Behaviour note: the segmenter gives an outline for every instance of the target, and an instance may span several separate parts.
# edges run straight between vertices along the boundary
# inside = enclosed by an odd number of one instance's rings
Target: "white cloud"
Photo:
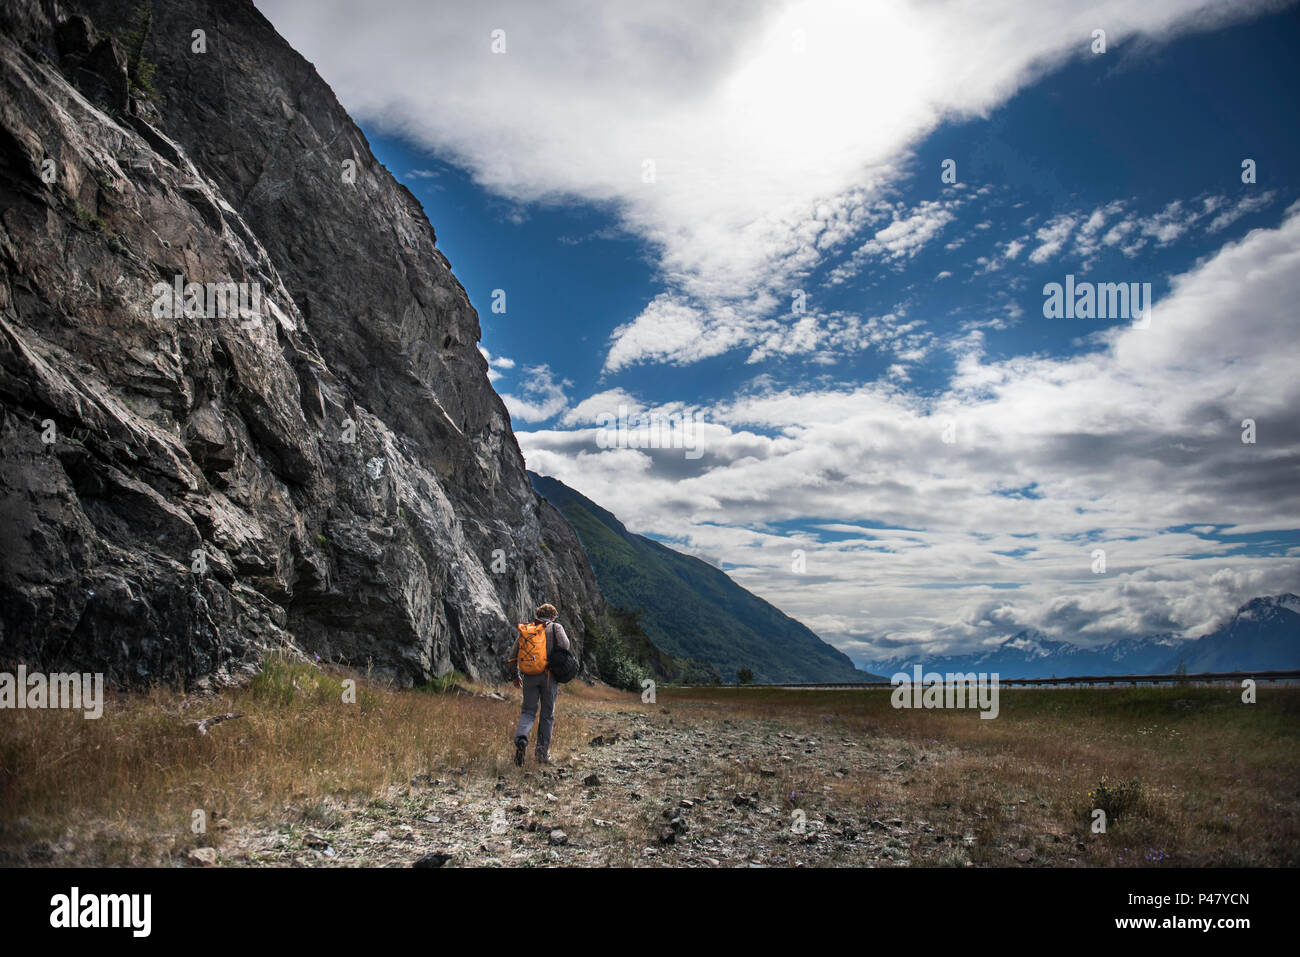
[[[953,214],[937,202],[926,202],[913,215],[896,220],[887,227],[877,232],[874,237],[860,248],[867,255],[877,255],[892,259],[910,258],[940,233],[945,225],[953,219]]]
[[[1035,235],[1041,244],[1032,251],[1028,257],[1030,262],[1040,264],[1056,257],[1064,246],[1074,228],[1076,221],[1074,217],[1062,214],[1054,217],[1044,226],[1037,230]]]
[[[622,389],[609,389],[591,396],[568,409],[561,420],[561,425],[570,426],[595,424],[603,414],[616,414],[621,407],[626,407],[629,413],[640,412],[643,408],[642,403]]]
[[[489,381],[495,383],[502,378],[502,372],[499,370],[509,370],[514,368],[515,364],[514,360],[501,356],[493,357],[486,348],[480,345],[479,350],[483,357],[488,361],[489,365],[488,373]]]
[[[1277,191],[1265,191],[1233,201],[1223,195],[1205,195],[1189,201],[1173,200],[1155,212],[1143,216],[1134,210],[1135,201],[1120,198],[1090,211],[1078,210],[1059,214],[1034,233],[1040,244],[1029,256],[1029,261],[1040,264],[1068,254],[1080,260],[1086,268],[1103,247],[1117,247],[1130,259],[1146,248],[1163,248],[1199,229],[1212,236],[1244,216],[1265,209],[1277,199]],[[1007,244],[1003,253],[1005,259],[1015,259],[1028,235]]]
[[[634,321],[618,327],[611,336],[612,343],[604,367],[606,371],[615,371],[639,361],[649,360],[679,364],[689,364],[727,351],[750,339],[754,321],[731,306],[720,307],[711,315],[707,315],[700,309],[668,294],[661,294],[654,299]]]
[[[907,158],[908,149],[943,120],[986,114],[1048,68],[1088,52],[1093,28],[1104,22],[1112,46],[1137,33],[1159,35],[1251,14],[1263,4],[1198,0],[1093,0],[995,0],[985,4],[900,0],[855,4],[821,0],[619,3],[602,6],[598,17],[580,0],[541,5],[525,0],[432,7],[421,0],[374,5],[361,14],[349,0],[264,0],[258,5],[292,44],[314,62],[355,117],[384,130],[397,131],[469,169],[480,184],[516,202],[572,197],[614,204],[623,225],[653,248],[666,289],[640,317],[625,325],[611,346],[609,369],[644,361],[688,362],[754,343],[750,316],[793,322],[780,306],[798,276],[869,221],[869,201]],[[878,240],[889,255],[905,254],[922,235],[905,232]],[[690,329],[703,344],[681,352],[668,347]],[[506,52],[491,52],[492,31],[504,30]]]
[[[502,369],[510,369],[515,368],[515,360],[509,359],[502,355],[494,356],[481,345],[478,349],[487,361],[487,382],[497,382],[502,376]]]
[[[1259,194],[1244,197],[1215,217],[1207,228],[1208,233],[1216,233],[1235,222],[1243,216],[1264,209],[1274,201],[1277,195],[1276,191],[1269,190]],[[1225,205],[1227,201],[1222,201],[1206,209],[1207,214]]]
[[[1300,528],[1300,432],[1293,413],[1300,401],[1300,344],[1291,315],[1300,290],[1300,208],[1298,204],[1279,228],[1255,230],[1173,281],[1170,294],[1156,304],[1149,328],[1117,327],[1098,336],[1099,349],[1067,359],[1024,357],[993,361],[983,355],[978,327],[951,341],[959,373],[946,393],[930,398],[910,394],[891,381],[851,386],[761,388],[708,409],[699,462],[624,450],[575,455],[564,433],[520,433],[529,462],[584,492],[639,531],[652,530],[735,566],[737,579],[797,618],[816,622],[840,647],[865,653],[882,640],[963,646],[1029,626],[1086,643],[1120,635],[1207,631],[1236,603],[1260,594],[1298,588],[1300,557],[1250,558],[1204,536],[1207,520],[1245,532]],[[1257,444],[1242,444],[1240,422],[1248,416],[1257,422]],[[808,552],[806,575],[789,570],[794,547]],[[1108,572],[1092,574],[1092,551],[1107,551]],[[801,533],[775,530],[778,521],[824,526]]]
[[[517,394],[501,394],[502,398],[513,420],[528,422],[544,421],[559,415],[567,406],[567,399],[563,390],[573,384],[567,380],[557,379],[547,364],[524,368]]]

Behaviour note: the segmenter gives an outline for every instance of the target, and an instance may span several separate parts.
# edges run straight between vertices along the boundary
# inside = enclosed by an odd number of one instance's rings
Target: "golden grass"
[[[53,710],[7,711],[0,716],[0,847],[20,848],[33,841],[94,835],[102,863],[137,862],[167,834],[174,852],[219,842],[222,821],[235,825],[271,815],[307,822],[326,814],[333,801],[368,798],[420,775],[458,769],[470,774],[495,775],[514,765],[510,739],[519,706],[519,692],[504,685],[507,700],[392,689],[349,674],[273,658],[247,686],[196,699],[170,689],[108,696],[102,718],[88,721],[78,712]],[[568,716],[557,722],[551,754],[563,756],[585,742],[586,723]],[[244,716],[215,725],[201,736],[193,725],[199,718],[230,712]],[[196,809],[206,814],[207,834],[199,837],[191,828]],[[572,683],[577,696],[599,702],[603,693]],[[356,681],[355,703],[344,703],[345,679]]]
[[[801,691],[774,689],[666,689],[660,700],[728,715],[804,722],[828,736],[901,738],[917,750],[909,781],[892,784],[854,774],[834,786],[848,798],[859,788],[868,807],[882,795],[943,830],[973,832],[971,861],[1005,865],[1004,845],[1030,848],[1038,859],[1074,859],[1091,865],[1297,865],[1300,857],[1300,688],[1261,685],[1257,704],[1242,704],[1239,689],[1228,687],[1155,687],[1090,689],[1001,689],[999,718],[979,719],[977,711],[893,709],[889,691]],[[1094,791],[1102,783],[1137,782],[1140,797],[1135,806],[1108,822],[1106,835],[1091,833]]]
[[[812,819],[830,812],[857,821],[898,818],[932,828],[903,850],[914,864],[1008,864],[1011,849],[1029,847],[1038,863],[1137,866],[1156,864],[1294,866],[1300,859],[1300,689],[1262,686],[1256,705],[1244,705],[1230,688],[1003,689],[999,719],[982,721],[974,711],[894,710],[887,691],[784,691],[777,689],[660,689],[654,712],[666,707],[676,724],[703,726],[726,719],[759,719],[838,747],[841,737],[855,742],[842,777],[834,777],[835,761],[785,762],[753,757],[719,767],[697,786],[722,794],[747,793],[786,816],[800,809]],[[0,850],[19,855],[35,842],[75,839],[80,861],[105,864],[150,863],[221,842],[224,829],[249,823],[332,828],[343,805],[383,801],[415,779],[462,774],[483,782],[514,774],[510,740],[520,693],[508,685],[495,689],[455,679],[471,691],[500,690],[507,700],[394,689],[335,670],[272,658],[251,684],[214,695],[193,697],[168,689],[111,696],[99,721],[61,710],[0,712]],[[585,751],[590,737],[621,725],[615,711],[645,711],[637,695],[574,681],[565,687],[551,755],[562,761]],[[620,789],[601,789],[599,814],[616,822],[586,835],[606,847],[609,863],[637,863],[647,835],[663,825],[659,801],[634,802]],[[1089,830],[1097,786],[1137,781],[1136,800],[1099,836]],[[196,720],[227,711],[244,714],[197,734]],[[190,829],[195,809],[206,814],[207,834]],[[344,703],[344,680],[356,680],[356,703]]]

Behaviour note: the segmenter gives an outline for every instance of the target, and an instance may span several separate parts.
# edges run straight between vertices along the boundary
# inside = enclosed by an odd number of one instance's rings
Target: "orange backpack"
[[[517,625],[520,632],[517,655],[518,668],[523,675],[538,675],[547,671],[546,623],[529,623]]]

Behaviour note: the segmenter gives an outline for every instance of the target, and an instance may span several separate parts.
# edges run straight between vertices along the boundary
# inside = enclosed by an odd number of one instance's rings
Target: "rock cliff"
[[[153,3],[151,22],[133,18],[138,2],[5,2],[0,7],[0,585],[0,664],[19,661],[47,670],[103,670],[115,684],[234,679],[273,647],[350,663],[408,685],[455,668],[480,679],[506,676],[514,624],[544,599],[555,602],[581,648],[584,610],[598,616],[604,604],[581,546],[565,520],[531,489],[506,410],[487,380],[478,320],[418,201],[382,167],[327,85],[246,0]]]

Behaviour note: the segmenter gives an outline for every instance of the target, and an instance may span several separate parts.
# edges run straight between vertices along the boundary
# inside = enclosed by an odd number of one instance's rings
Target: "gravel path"
[[[647,705],[645,711],[575,711],[602,730],[586,744],[548,766],[538,766],[530,755],[523,769],[511,767],[497,779],[451,769],[421,778],[365,805],[328,804],[315,810],[308,824],[231,829],[221,842],[219,861],[227,865],[418,866],[615,865],[656,866],[885,866],[911,863],[916,848],[952,847],[956,864],[966,863],[960,847],[974,838],[969,834],[951,834],[903,812],[904,802],[881,797],[892,792],[905,794],[928,759],[933,769],[940,751],[928,750],[918,757],[906,742],[879,738],[852,740],[813,723],[730,718]]]

